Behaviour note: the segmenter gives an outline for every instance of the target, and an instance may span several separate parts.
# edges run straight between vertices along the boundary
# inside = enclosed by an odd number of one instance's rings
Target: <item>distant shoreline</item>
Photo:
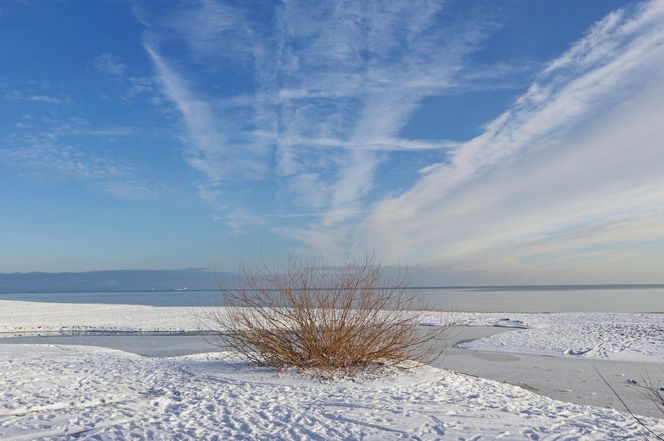
[[[572,290],[615,289],[631,289],[635,288],[644,289],[651,289],[664,288],[664,284],[581,284],[579,285],[470,285],[448,286],[414,286],[398,289],[409,290],[473,290],[496,291],[525,291],[529,290],[544,291]],[[39,291],[35,290],[25,291],[0,291],[0,295],[9,294],[79,294],[88,293],[92,294],[115,293],[177,293],[223,291],[219,288],[216,287],[212,288],[184,289],[181,288],[161,289],[140,289],[118,290],[57,290]],[[230,288],[222,290],[232,292],[242,290],[239,288]]]

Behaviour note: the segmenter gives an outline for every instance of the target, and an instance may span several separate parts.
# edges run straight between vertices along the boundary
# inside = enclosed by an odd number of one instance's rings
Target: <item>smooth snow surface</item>
[[[536,395],[518,387],[428,367],[419,367],[407,372],[391,370],[374,377],[369,375],[357,381],[344,380],[321,382],[305,374],[256,368],[223,354],[211,354],[168,359],[150,359],[114,350],[75,346],[4,345],[0,347],[0,438],[4,440],[24,440],[42,437],[64,437],[74,439],[250,439],[317,440],[459,439],[599,439],[626,440],[642,438],[644,431],[632,418],[616,411],[560,402]],[[664,431],[664,422],[645,418],[655,431]]]

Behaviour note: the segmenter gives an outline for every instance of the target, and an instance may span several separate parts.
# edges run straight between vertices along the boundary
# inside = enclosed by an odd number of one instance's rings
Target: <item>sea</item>
[[[430,309],[463,312],[651,312],[664,312],[664,285],[557,285],[550,286],[417,287],[404,290],[408,294],[412,294],[414,298],[413,307],[419,309]],[[0,293],[0,300],[15,300],[39,302],[146,305],[171,307],[180,306],[224,306],[224,294],[217,290],[173,290],[169,291],[45,292],[33,293]]]

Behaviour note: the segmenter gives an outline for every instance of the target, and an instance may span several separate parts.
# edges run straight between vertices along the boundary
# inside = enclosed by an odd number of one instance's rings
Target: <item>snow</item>
[[[632,418],[614,410],[557,401],[508,384],[426,366],[406,371],[390,369],[355,380],[319,381],[314,376],[290,371],[278,371],[251,366],[230,353],[214,353],[172,358],[148,358],[116,350],[79,346],[2,344],[0,348],[0,439],[15,440],[42,438],[149,439],[474,439],[478,436],[489,439],[631,439],[643,437],[643,430]],[[573,313],[543,314],[467,313],[430,311],[423,313],[421,325],[499,326],[510,330],[457,345],[462,348],[485,351],[556,355],[561,357],[664,362],[664,314]],[[208,308],[26,302],[0,300],[0,332],[6,335],[88,334],[98,332],[197,332],[210,328],[201,318]],[[655,430],[664,431],[664,421],[646,420]]]
[[[565,356],[615,360],[664,362],[664,314],[602,313],[565,313],[545,314],[523,313],[483,313],[445,312],[432,311],[423,313],[422,325],[444,325],[497,326],[513,328],[512,331],[461,344],[463,348],[475,350]],[[100,332],[192,332],[206,330],[211,327],[201,318],[209,308],[201,307],[160,307],[136,305],[77,304],[30,302],[2,300],[0,304],[0,333],[8,335],[62,334]]]
[[[515,330],[460,344],[459,347],[475,350],[562,356],[580,356],[585,358],[630,361],[647,361],[664,363],[664,314],[592,313],[561,313],[559,314],[529,314],[522,317],[510,318],[510,323],[523,323],[525,327],[517,326]],[[494,321],[492,325],[501,325]]]
[[[631,417],[613,410],[570,404],[539,396],[518,387],[425,366],[406,371],[391,369],[353,381],[347,378],[325,383],[305,374],[254,367],[225,352],[175,358],[146,358],[114,350],[77,346],[29,345],[1,345],[0,353],[0,439],[15,440],[55,437],[86,439],[317,439],[321,440],[346,439],[496,439],[602,439],[623,440],[643,438],[644,431]],[[664,422],[646,418],[646,422],[656,431],[664,432]]]
[[[16,336],[30,334],[69,333],[103,332],[186,332],[197,331],[206,327],[200,321],[201,313],[208,309],[199,307],[158,307],[139,305],[107,304],[53,303],[0,300],[0,333]]]

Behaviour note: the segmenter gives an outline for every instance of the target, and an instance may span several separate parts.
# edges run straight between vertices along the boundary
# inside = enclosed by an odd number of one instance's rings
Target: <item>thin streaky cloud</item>
[[[89,188],[124,200],[157,199],[160,193],[166,193],[167,186],[160,185],[140,176],[131,164],[124,160],[116,157],[109,152],[101,152],[94,148],[95,141],[90,142],[90,137],[95,139],[116,136],[128,137],[135,132],[130,128],[119,127],[109,128],[94,128],[86,121],[79,118],[72,117],[61,119],[56,118],[45,124],[44,121],[34,127],[26,127],[24,131],[5,140],[5,145],[0,147],[0,164],[8,165],[23,174],[45,179],[67,180],[87,183]]]
[[[182,116],[186,129],[187,149],[184,156],[192,167],[202,172],[213,181],[218,181],[230,176],[236,176],[240,174],[251,177],[259,176],[265,172],[265,166],[245,151],[238,151],[232,138],[223,129],[225,125],[223,119],[218,118],[212,105],[204,99],[197,96],[183,76],[160,54],[148,38],[144,43],[145,48],[154,64],[159,82],[167,98],[174,103]]]
[[[259,216],[269,218],[283,218],[287,219],[294,218],[324,217],[330,216],[336,214],[335,213],[325,212],[321,212],[299,213],[277,214],[263,214]],[[369,210],[357,210],[350,213],[348,211],[344,211],[343,214],[360,214],[372,212]]]
[[[443,95],[459,87],[464,56],[472,51],[483,37],[482,28],[476,28],[453,36],[428,27],[441,11],[439,5],[423,2],[382,9],[375,4],[355,5],[347,9],[336,7],[329,17],[316,15],[300,14],[300,8],[283,8],[279,17],[283,34],[280,39],[284,82],[275,88],[281,98],[288,98],[280,113],[281,119],[286,121],[284,133],[277,144],[278,171],[284,181],[297,183],[302,175],[307,177],[307,181],[320,180],[322,185],[310,185],[314,195],[296,197],[296,201],[327,201],[330,215],[306,228],[336,230],[337,226],[352,219],[366,203],[365,198],[371,192],[385,157],[377,153],[392,150],[453,149],[457,144],[445,141],[425,142],[398,139],[399,132],[426,96]],[[335,146],[353,146],[347,154],[331,151],[323,164],[333,163],[333,170],[322,168],[320,155],[312,155],[306,144],[298,143],[298,138],[313,131],[324,146],[330,135],[342,136],[347,140]],[[362,36],[362,25],[346,16],[359,16],[368,23],[369,36]],[[357,54],[362,49],[372,53],[373,59],[365,63]],[[297,32],[302,29],[321,29],[312,33],[301,43],[302,36]],[[328,118],[323,106],[336,106],[335,118]],[[405,46],[393,37],[404,31],[407,36]],[[323,237],[324,233],[312,233],[305,237]],[[299,61],[295,68],[288,62],[294,58]],[[326,188],[324,197],[320,195],[320,187]],[[323,23],[320,27],[314,26],[314,21]],[[435,45],[436,51],[428,52]],[[341,26],[344,32],[336,32]]]
[[[625,144],[606,137],[639,139],[638,151],[652,153],[651,129],[652,101],[639,94],[659,95],[663,11],[661,2],[645,2],[607,14],[557,58],[546,61],[481,65],[471,59],[498,25],[492,20],[475,20],[461,25],[445,23],[446,6],[438,2],[332,2],[320,6],[292,0],[275,6],[271,21],[259,21],[247,7],[209,0],[164,15],[141,13],[146,28],[144,44],[164,96],[178,108],[184,127],[184,158],[204,179],[195,183],[201,197],[213,207],[216,219],[225,219],[237,231],[242,223],[267,226],[307,247],[328,254],[380,243],[386,256],[437,265],[468,264],[470,273],[488,273],[502,265],[514,269],[527,257],[513,253],[492,267],[491,258],[508,249],[536,249],[526,246],[572,231],[601,227],[595,219],[606,215],[606,222],[647,216],[660,199],[649,185],[661,179],[648,163],[632,162],[646,173],[643,179],[633,182],[606,157],[599,160],[599,170],[591,161],[605,149],[623,157]],[[462,141],[408,138],[401,134],[428,97],[439,97],[500,88],[527,90],[514,98],[500,115],[482,124],[479,135]],[[217,72],[233,72],[254,78],[250,89],[206,88]],[[249,193],[273,192],[272,206],[257,208],[245,203]],[[552,169],[572,182],[593,181],[581,192],[556,181]],[[636,205],[609,193],[643,192]],[[170,42],[186,43],[188,54],[169,51]],[[479,234],[472,229],[488,218],[495,220]],[[545,212],[548,204],[562,214],[553,221]],[[544,194],[539,198],[529,196],[527,183]],[[643,116],[642,124],[626,116],[628,111]],[[280,220],[292,219],[295,225],[279,226]],[[193,60],[200,70],[184,68]],[[398,162],[408,155],[409,161],[400,168]],[[612,200],[606,205],[590,201]]]
[[[128,67],[121,61],[119,57],[111,54],[101,54],[93,60],[92,64],[95,69],[102,74],[110,76],[119,78],[123,77]]]
[[[274,260],[286,249],[322,255],[332,261],[371,248],[389,265],[399,262],[425,270],[427,279],[449,284],[662,282],[664,177],[661,121],[664,116],[664,0],[639,0],[553,4],[549,2],[434,0],[283,0],[269,1],[191,0],[172,2],[105,2],[103,8],[70,1],[45,3],[41,8],[12,8],[1,54],[6,58],[0,78],[0,192],[12,215],[0,219],[10,243],[0,262],[14,270],[35,270],[34,255],[44,254],[44,267],[110,266],[145,262],[152,267],[235,265],[238,259],[252,259],[260,243]],[[98,224],[82,221],[98,214],[89,207],[113,207],[103,210],[108,253],[100,256],[87,239],[99,233]],[[33,215],[35,204],[49,205],[61,214],[45,220]],[[66,32],[56,25],[66,16]]]
[[[367,219],[363,230],[372,238],[391,237],[385,254],[408,256],[417,248],[420,259],[441,263],[454,261],[485,269],[528,267],[524,255],[513,252],[517,243],[521,249],[531,242],[528,249],[534,254],[537,244],[549,236],[553,240],[562,232],[583,229],[604,229],[602,222],[646,218],[664,206],[664,194],[657,190],[664,181],[664,175],[652,164],[663,161],[653,129],[655,120],[663,117],[657,103],[664,99],[664,79],[659,68],[664,62],[664,32],[661,27],[664,11],[661,2],[651,2],[631,11],[614,12],[594,26],[585,38],[547,66],[538,79],[514,106],[488,125],[485,132],[457,149],[449,162],[426,167],[423,176],[412,189],[398,197],[381,202]],[[615,250],[606,234],[603,238],[605,256]],[[478,231],[480,218],[491,221]]]
[[[383,151],[411,151],[434,150],[448,150],[458,147],[461,143],[456,141],[444,140],[433,142],[423,140],[405,139],[387,139],[361,143],[330,138],[324,138],[302,139],[294,138],[283,141],[293,146],[310,146],[324,148],[338,148],[352,150]]]
[[[31,102],[49,104],[70,104],[74,101],[69,97],[64,95],[60,96],[56,96],[20,91],[10,91],[5,94],[5,99],[12,101],[16,101]]]
[[[108,158],[93,157],[79,149],[70,145],[55,145],[46,141],[26,147],[3,149],[0,153],[0,160],[22,169],[35,173],[47,173],[54,171],[68,177],[93,180],[121,176],[124,172],[123,166]]]
[[[476,30],[460,37],[437,33],[423,35],[441,8],[434,2],[421,2],[411,5],[401,4],[385,9],[375,4],[343,4],[321,8],[305,4],[284,4],[275,10],[276,38],[264,38],[269,32],[249,20],[245,11],[230,8],[221,2],[205,1],[198,6],[157,18],[142,10],[141,19],[146,25],[145,47],[152,61],[163,93],[178,107],[187,130],[185,156],[191,166],[200,171],[211,181],[202,187],[213,187],[216,195],[224,193],[224,181],[246,177],[270,177],[268,155],[276,155],[276,174],[282,201],[290,200],[294,208],[318,207],[329,204],[327,224],[344,221],[343,213],[357,212],[366,203],[361,200],[373,186],[375,168],[382,160],[380,153],[394,151],[448,150],[457,147],[456,141],[399,139],[399,131],[423,98],[456,87],[455,75],[461,68],[461,59],[480,37]],[[188,43],[197,61],[206,60],[211,69],[220,68],[218,56],[209,48],[223,46],[242,59],[247,55],[247,47],[238,48],[232,42],[241,33],[246,44],[252,47],[255,84],[254,95],[243,94],[219,99],[195,93],[197,82],[194,75],[177,69],[159,48],[159,44],[171,37]],[[245,106],[249,113],[246,118],[233,119],[223,110],[229,106]],[[377,61],[362,61],[357,50],[370,51]],[[405,32],[407,45],[393,38],[397,32]],[[433,60],[426,49],[440,42]],[[420,81],[411,80],[414,66],[421,72]],[[203,198],[212,202],[209,191],[203,191]],[[211,202],[217,210],[225,204]],[[369,33],[358,40],[363,31]]]

